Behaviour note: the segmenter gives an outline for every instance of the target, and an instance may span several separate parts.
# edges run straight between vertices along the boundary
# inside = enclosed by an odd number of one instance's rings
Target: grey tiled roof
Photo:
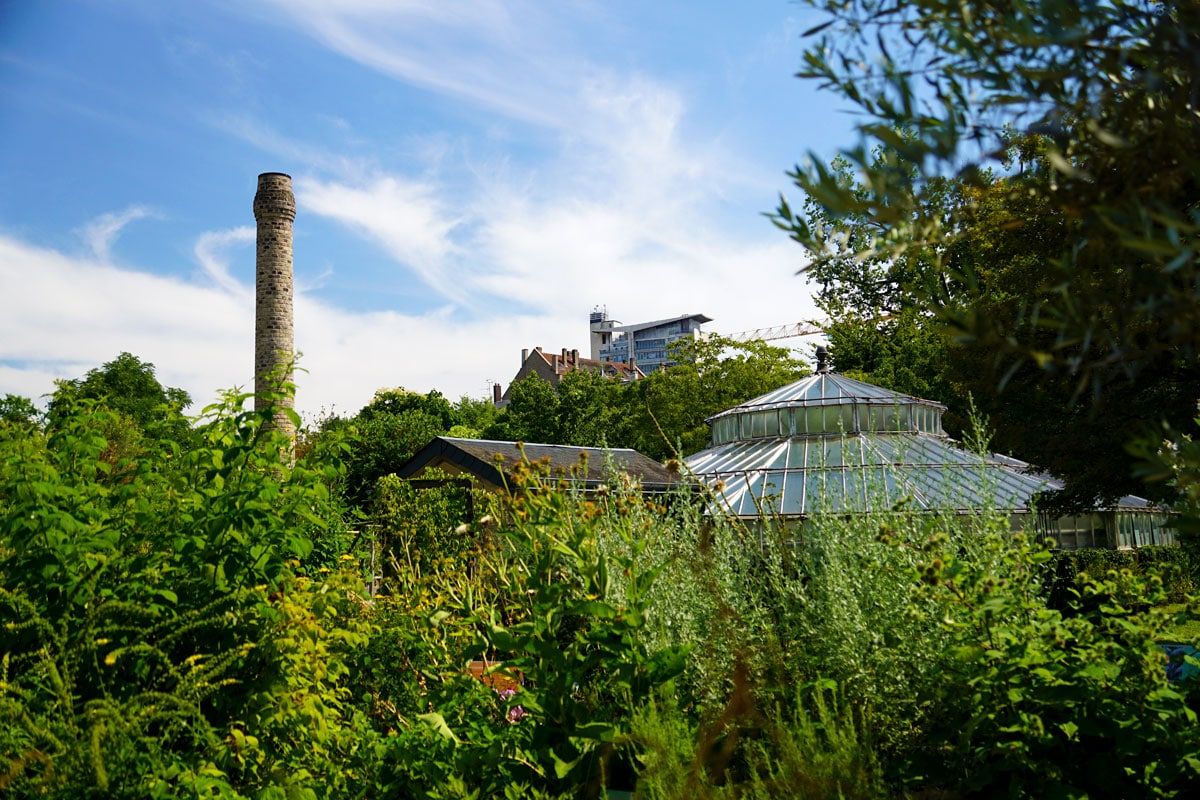
[[[547,463],[553,477],[567,479],[592,489],[606,482],[610,468],[626,473],[638,479],[646,490],[664,490],[679,480],[678,474],[668,471],[664,466],[635,450],[624,448],[601,448],[531,443],[519,445],[515,442],[457,438],[438,436],[397,471],[400,477],[409,477],[439,456],[494,483],[507,482],[513,466],[521,461],[522,453],[531,463]]]

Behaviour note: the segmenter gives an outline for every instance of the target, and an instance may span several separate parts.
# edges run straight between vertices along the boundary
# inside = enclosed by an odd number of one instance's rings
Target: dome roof
[[[891,391],[865,382],[828,372],[819,372],[755,398],[711,417],[708,421],[743,412],[815,405],[842,405],[856,403],[890,406],[913,404],[922,404],[944,411],[946,407],[939,403]]]
[[[712,426],[712,445],[766,437],[843,434],[891,431],[942,435],[941,417],[946,407],[939,403],[894,392],[860,381],[827,372],[820,372],[719,413],[707,420]]]
[[[1033,510],[1041,493],[1061,489],[1063,483],[1049,476],[1032,473],[1027,463],[1003,455],[972,453],[946,437],[940,424],[946,406],[828,372],[820,362],[817,373],[712,416],[712,446],[685,459],[688,469],[714,489],[716,503],[737,516],[756,517],[764,513],[798,518],[822,511],[836,512],[882,510],[902,505],[917,510],[961,511],[989,508],[1020,514]],[[1150,504],[1138,497],[1125,497],[1114,506],[1122,511],[1151,510]]]

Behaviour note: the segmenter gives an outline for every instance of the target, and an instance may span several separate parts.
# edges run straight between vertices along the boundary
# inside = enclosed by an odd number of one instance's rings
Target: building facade
[[[606,309],[597,308],[590,313],[591,355],[593,360],[605,362],[620,362],[635,365],[647,374],[661,367],[670,365],[669,350],[671,344],[681,339],[700,337],[702,323],[710,322],[711,318],[701,314],[686,314],[670,318],[622,326],[618,321],[609,319]]]

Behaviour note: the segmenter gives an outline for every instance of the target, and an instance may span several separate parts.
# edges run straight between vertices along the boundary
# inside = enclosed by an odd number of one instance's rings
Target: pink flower
[[[510,708],[507,715],[507,720],[511,723],[517,722],[524,717],[527,713],[523,707],[519,705]]]

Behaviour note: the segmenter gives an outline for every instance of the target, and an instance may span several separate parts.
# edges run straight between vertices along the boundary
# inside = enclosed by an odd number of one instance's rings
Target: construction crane
[[[752,330],[742,331],[730,334],[723,334],[724,338],[740,342],[756,340],[768,341],[782,339],[803,337],[822,334],[823,330],[819,327],[814,326],[811,322],[797,322]]]

